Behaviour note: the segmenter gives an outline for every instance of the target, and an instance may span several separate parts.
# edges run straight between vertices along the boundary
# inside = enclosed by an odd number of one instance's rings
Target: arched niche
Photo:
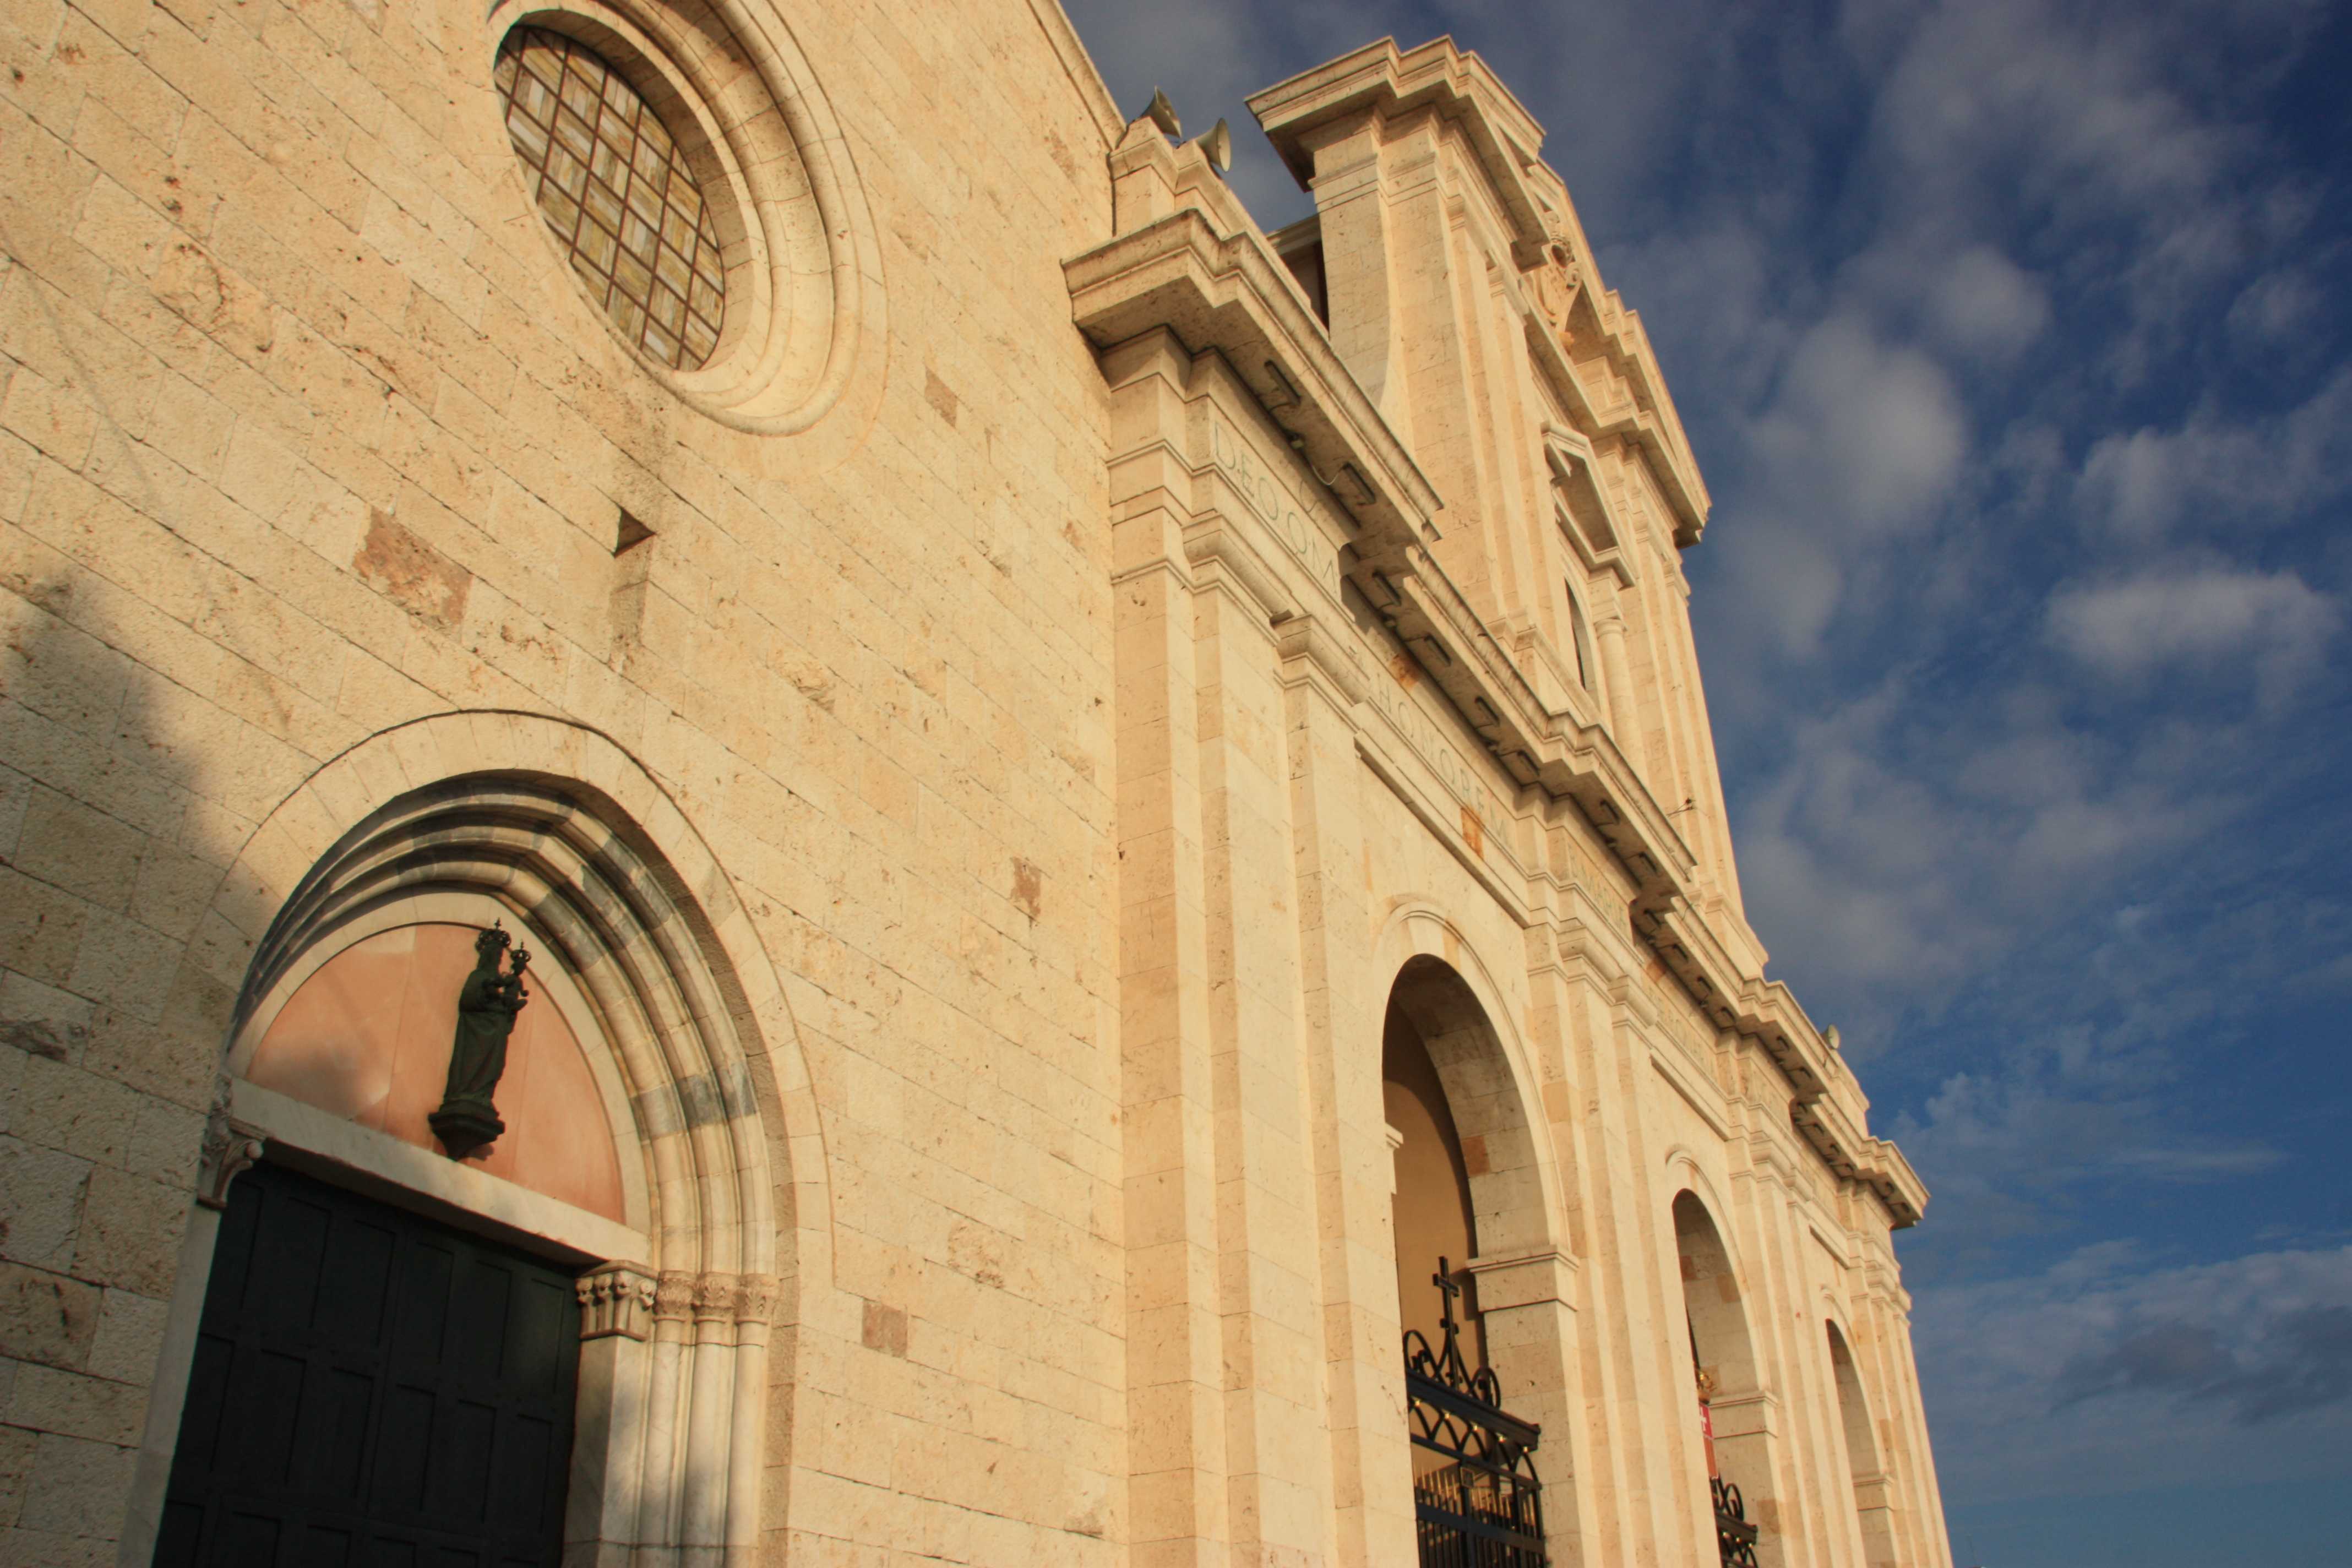
[[[1764,1392],[1737,1266],[1711,1210],[1696,1191],[1685,1187],[1673,1200],[1671,1210],[1684,1301],[1696,1407],[1710,1434],[1706,1448],[1713,1476],[1738,1490],[1747,1521],[1759,1531],[1754,1548],[1760,1562],[1770,1566],[1786,1561],[1776,1501]]]
[[[1856,1361],[1844,1331],[1834,1320],[1825,1321],[1826,1339],[1841,1417],[1841,1425],[1866,1562],[1873,1568],[1890,1568],[1898,1561],[1889,1481],[1879,1448],[1875,1426]]]
[[[442,715],[378,735],[319,772],[257,832],[224,885],[197,948],[213,981],[223,1088],[207,1131],[197,1203],[218,1206],[239,1168],[265,1157],[508,1241],[578,1269],[583,1318],[565,1560],[751,1563],[782,1529],[786,1468],[768,1466],[767,1436],[791,1432],[790,1336],[809,1265],[829,1273],[822,1158],[808,1086],[776,977],[715,858],[652,778],[605,737],[551,719],[478,713]],[[321,1071],[288,1076],[273,1031],[307,990],[494,920],[536,951],[531,978],[559,1045],[579,1059],[553,1101],[610,1152],[617,1189],[551,1194],[544,1161],[498,1172],[495,1160],[456,1161],[391,1121],[397,1108]],[[203,1207],[183,1259],[134,1494],[133,1530],[152,1533],[168,1472],[211,1256]],[[785,1153],[797,1121],[811,1169],[795,1183]],[[394,1067],[423,1037],[392,1030]],[[771,1375],[769,1345],[781,1327],[787,1349]]]

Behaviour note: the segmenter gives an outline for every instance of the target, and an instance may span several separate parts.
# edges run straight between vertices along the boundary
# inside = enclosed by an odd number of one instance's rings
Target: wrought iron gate
[[[1758,1526],[1745,1520],[1743,1499],[1738,1487],[1718,1478],[1710,1478],[1720,1560],[1724,1568],[1759,1568],[1755,1544],[1759,1535]]]
[[[1447,1260],[1441,1258],[1435,1281],[1443,1294],[1443,1349],[1434,1352],[1419,1331],[1408,1331],[1403,1338],[1421,1568],[1546,1568],[1540,1483],[1533,1461],[1540,1429],[1501,1410],[1499,1384],[1489,1366],[1470,1370],[1462,1356],[1452,1300],[1462,1289],[1451,1279]]]

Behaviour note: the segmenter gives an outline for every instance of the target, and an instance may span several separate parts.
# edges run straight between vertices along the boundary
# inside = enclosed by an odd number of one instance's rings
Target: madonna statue
[[[461,987],[457,1025],[442,1104],[427,1120],[450,1157],[462,1159],[492,1142],[506,1130],[491,1098],[506,1066],[508,1043],[518,1015],[530,998],[522,982],[530,956],[527,948],[514,947],[510,973],[501,967],[510,939],[499,921],[477,937],[478,963]]]

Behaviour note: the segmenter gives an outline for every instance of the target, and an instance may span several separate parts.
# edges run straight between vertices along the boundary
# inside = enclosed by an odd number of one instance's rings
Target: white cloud
[[[2352,1247],[2268,1251],[2197,1266],[2149,1268],[2135,1247],[2112,1242],[2083,1250],[2040,1274],[1975,1285],[1932,1288],[1917,1292],[1914,1331],[1945,1489],[1977,1500],[2129,1489],[2179,1481],[2208,1483],[2334,1477],[2352,1434]]]
[[[2045,287],[1990,246],[1971,247],[1952,258],[1934,285],[1929,299],[1930,321],[1941,338],[1955,352],[1996,362],[2012,358],[2042,335],[2051,321],[2051,307]]]
[[[2227,321],[2231,332],[2253,351],[2263,352],[2290,342],[2297,333],[2309,330],[2319,321],[2326,301],[2322,292],[2300,268],[2287,268],[2266,272],[2240,292],[2229,310]]]
[[[2091,447],[2075,493],[2084,521],[2105,532],[2144,541],[2177,531],[2225,540],[2249,528],[2276,525],[2342,499],[2352,488],[2352,370],[2345,370],[2289,413],[2271,419],[2231,420],[2205,408],[2167,432],[2149,427],[2106,435]]]
[[[2318,0],[2219,5],[2162,0],[2130,5],[2065,5],[2056,0],[1984,0],[1907,13],[1881,5],[1875,39],[1895,61],[1882,75],[1870,147],[1885,166],[1874,196],[1886,205],[1885,231],[1959,247],[1997,234],[2046,255],[2053,278],[2098,310],[2095,330],[2076,341],[2076,367],[2118,386],[2140,385],[2218,310],[2210,293],[2306,225],[2313,201],[2255,127],[2262,87],[2294,58],[2301,38],[2326,17]]]
[[[1766,642],[1786,655],[1803,658],[1818,647],[1834,616],[1845,580],[1837,554],[1822,539],[1773,519],[1744,519],[1740,531],[1727,536],[1721,543],[1727,577],[1739,584],[1740,598],[1735,607],[1751,641]]]
[[[2084,666],[2111,679],[2135,681],[2168,671],[2227,679],[2250,670],[2268,700],[2284,697],[2315,668],[2343,622],[2339,602],[2311,588],[2292,572],[2262,573],[2209,564],[2111,583],[2063,588],[2050,599],[2046,623],[2051,638]]]
[[[2231,797],[2189,784],[2212,779],[2210,755],[2158,731],[2121,740],[2085,727],[2061,690],[2021,683],[1994,694],[1930,684],[1926,671],[1894,670],[1814,719],[1781,722],[1768,773],[1745,778],[1736,830],[1750,920],[1772,952],[1774,968],[1823,987],[1850,1013],[1932,1010],[1957,986],[2096,902],[2117,882],[2206,834],[2233,807]]]
[[[1933,359],[1915,349],[1883,341],[1860,319],[1840,315],[1818,324],[1799,343],[1771,408],[1754,426],[1750,440],[1766,463],[1770,488],[1792,500],[1811,500],[1820,510],[1810,521],[1833,532],[1865,535],[1903,532],[1924,521],[1948,495],[1969,444],[1966,416],[1950,379]]]

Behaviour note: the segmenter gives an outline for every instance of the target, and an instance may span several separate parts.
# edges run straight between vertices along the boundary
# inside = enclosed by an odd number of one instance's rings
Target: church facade
[[[1120,113],[1054,0],[898,8],[732,0],[10,0],[0,18],[0,574],[9,626],[0,721],[0,1562],[49,1564],[1614,1564],[1949,1568],[1892,1232],[1919,1220],[1927,1194],[1745,921],[1680,568],[1709,500],[1640,321],[1604,283],[1539,129],[1486,62],[1449,42],[1364,47],[1249,100],[1316,213],[1267,234],[1165,105]]]

